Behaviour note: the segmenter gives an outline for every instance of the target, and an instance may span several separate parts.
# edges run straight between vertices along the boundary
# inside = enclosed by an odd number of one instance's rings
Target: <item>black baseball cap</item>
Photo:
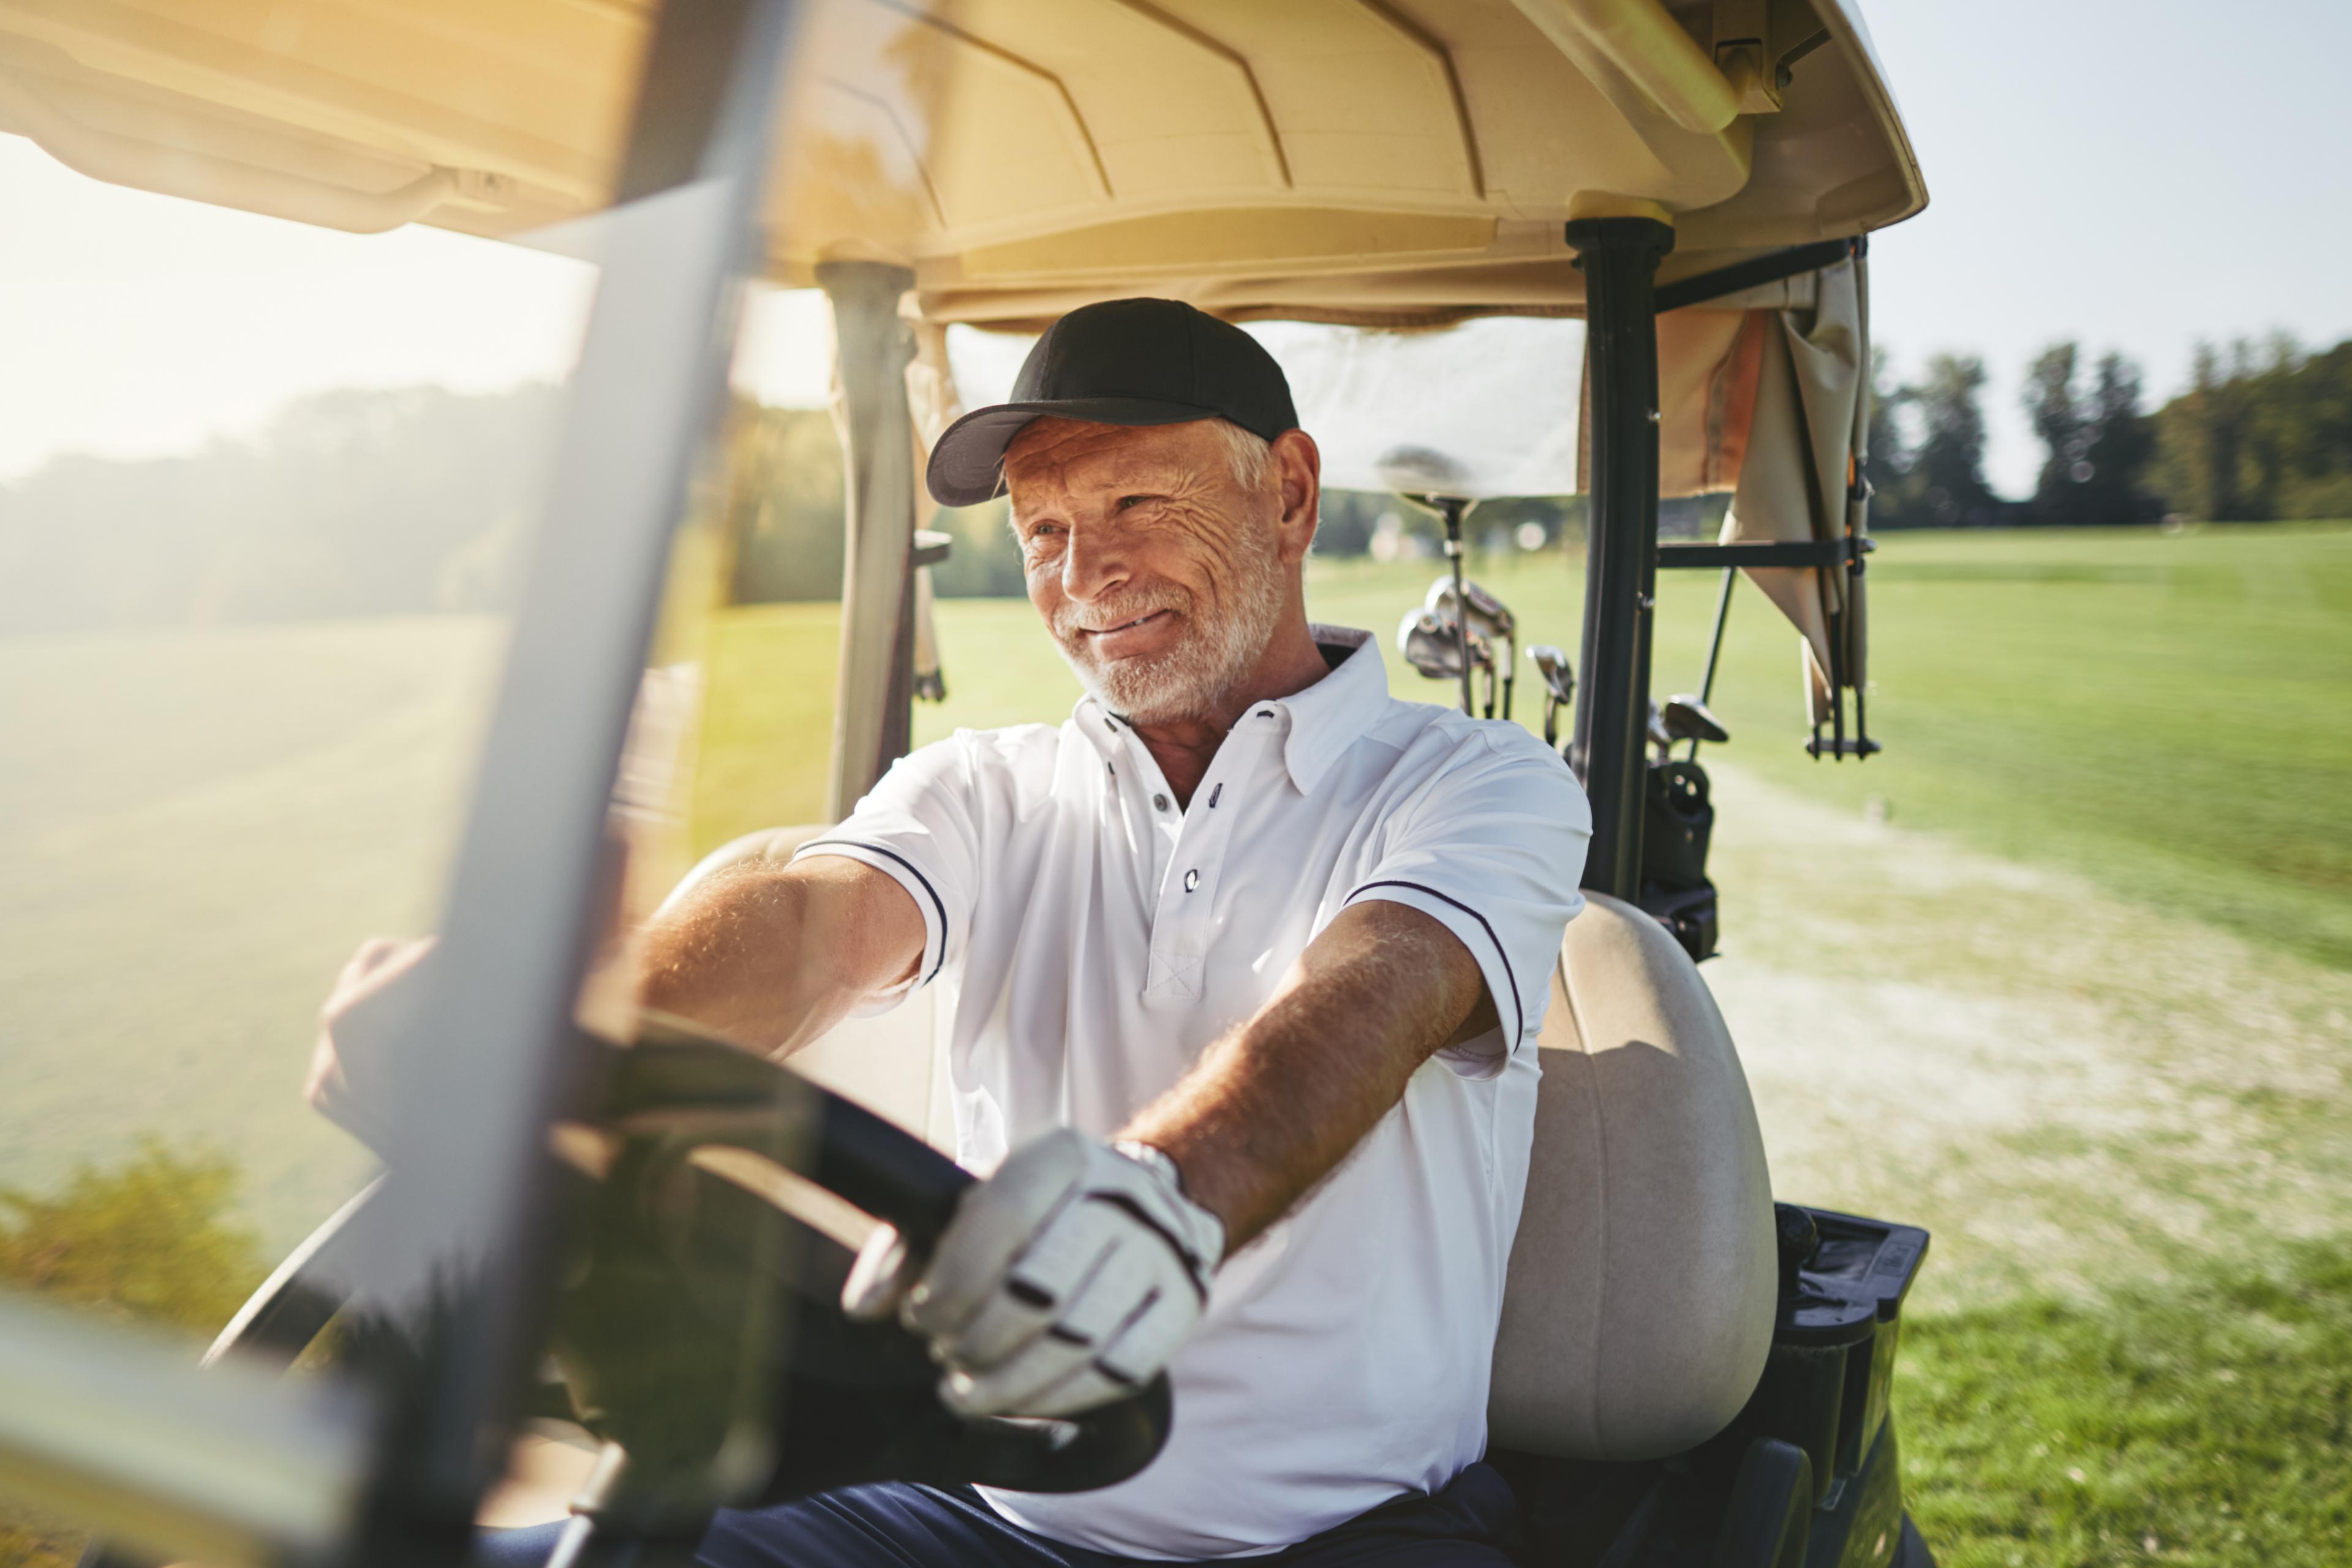
[[[1298,424],[1286,379],[1274,358],[1248,332],[1180,301],[1130,298],[1087,306],[1063,316],[1040,339],[1023,363],[1009,402],[969,412],[948,428],[931,450],[926,476],[929,492],[942,506],[975,505],[1002,493],[1003,453],[1021,429],[1039,416],[1146,427],[1222,417],[1270,441]]]

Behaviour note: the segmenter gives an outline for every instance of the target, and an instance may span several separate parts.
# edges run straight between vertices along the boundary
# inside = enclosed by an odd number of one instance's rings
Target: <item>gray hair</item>
[[[1271,442],[1226,419],[1219,418],[1211,422],[1224,450],[1234,479],[1245,490],[1254,492],[1264,488],[1269,477],[1273,464]]]

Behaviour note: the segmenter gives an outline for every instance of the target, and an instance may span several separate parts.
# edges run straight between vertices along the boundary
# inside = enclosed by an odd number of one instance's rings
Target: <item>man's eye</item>
[[[1152,495],[1130,495],[1121,497],[1117,504],[1119,510],[1123,510],[1160,499]]]

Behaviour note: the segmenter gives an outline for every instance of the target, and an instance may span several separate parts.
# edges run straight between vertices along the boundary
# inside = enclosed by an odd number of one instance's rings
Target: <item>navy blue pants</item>
[[[772,1509],[722,1512],[700,1542],[698,1558],[713,1568],[1135,1568],[1145,1561],[1114,1556],[1043,1538],[1001,1519],[970,1487],[940,1488],[890,1481],[820,1494]],[[1271,1554],[1238,1560],[1241,1563],[1305,1568],[1508,1568],[1502,1542],[1512,1528],[1514,1502],[1500,1474],[1483,1463],[1473,1465],[1436,1495],[1402,1497],[1323,1533]],[[477,1545],[477,1562],[493,1568],[537,1568],[552,1548],[563,1526],[548,1525],[487,1534]]]

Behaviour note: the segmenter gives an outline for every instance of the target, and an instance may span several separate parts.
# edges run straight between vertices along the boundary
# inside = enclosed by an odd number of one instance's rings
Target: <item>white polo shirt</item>
[[[1305,1202],[1219,1270],[1203,1320],[1171,1363],[1175,1426],[1161,1457],[1134,1479],[1095,1492],[1058,1496],[990,1491],[987,1500],[1012,1521],[1063,1542],[1131,1557],[1195,1558],[1262,1553],[1317,1533],[1402,1494],[1433,1492],[1484,1453],[1490,1359],[1527,1173],[1538,1075],[1535,1044],[1564,926],[1578,908],[1590,814],[1566,763],[1518,727],[1392,698],[1367,633],[1316,627],[1333,671],[1305,692],[1253,706],[1223,743],[1188,806],[1181,810],[1144,744],[1090,696],[1064,724],[958,733],[899,761],[837,829],[798,852],[854,858],[897,878],[922,911],[928,935],[918,983],[942,985],[960,1161],[987,1173],[1016,1145],[1058,1124],[1108,1137],[1180,1078],[1208,1045],[1256,1013],[1310,941],[1349,903],[1376,898],[1418,909],[1452,930],[1478,962],[1502,1022],[1496,1032],[1442,1053],[1412,1076],[1402,1101]]]

